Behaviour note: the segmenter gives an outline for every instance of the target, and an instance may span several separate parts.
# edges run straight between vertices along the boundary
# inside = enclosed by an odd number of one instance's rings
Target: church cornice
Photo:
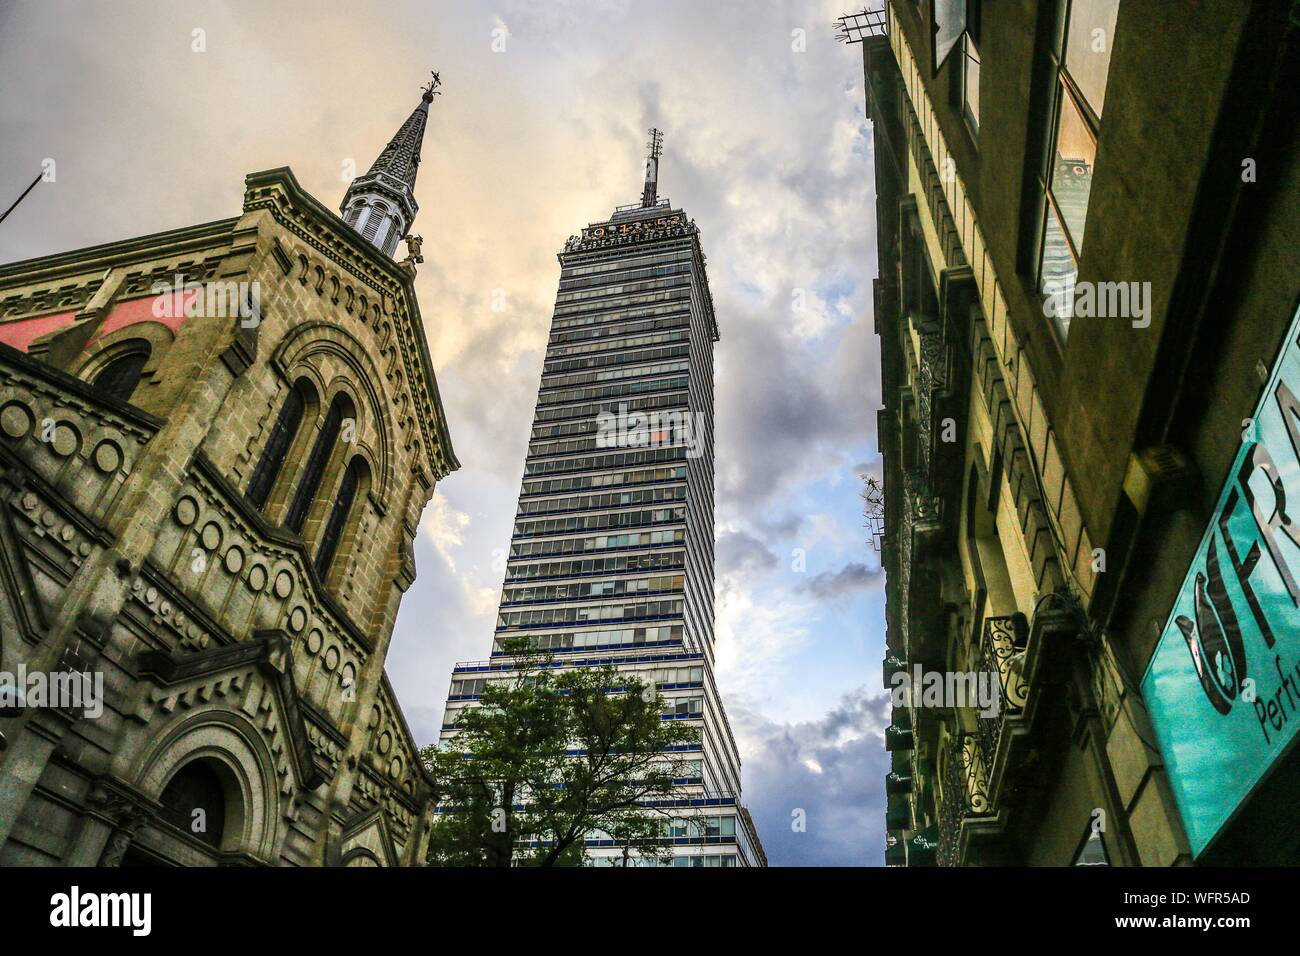
[[[157,258],[161,254],[176,256],[226,249],[232,244],[239,218],[230,218],[161,232],[8,263],[0,266],[0,286],[37,284],[66,277]]]

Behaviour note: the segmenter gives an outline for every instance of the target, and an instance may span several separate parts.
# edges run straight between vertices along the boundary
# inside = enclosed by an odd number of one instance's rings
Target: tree
[[[623,848],[624,866],[636,856],[658,858],[671,852],[663,839],[665,823],[675,818],[673,779],[686,774],[677,755],[699,740],[698,730],[664,718],[665,701],[655,688],[608,665],[566,669],[518,638],[503,646],[517,663],[504,679],[487,682],[478,703],[459,712],[457,734],[446,746],[425,748],[421,755],[437,782],[440,808],[430,841],[428,863],[442,866],[581,865],[587,836],[601,833]]]

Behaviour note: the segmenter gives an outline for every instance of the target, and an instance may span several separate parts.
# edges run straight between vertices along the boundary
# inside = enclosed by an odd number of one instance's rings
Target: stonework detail
[[[419,860],[433,790],[382,666],[403,591],[412,584],[414,527],[437,482],[456,467],[409,271],[383,256],[280,169],[248,176],[244,210],[238,218],[0,267],[0,666],[52,671],[73,664],[103,685],[100,709],[32,707],[5,721],[0,776],[17,781],[0,800],[0,865],[409,865]],[[187,281],[257,282],[261,296],[257,322],[203,315],[158,319],[153,288],[179,274]],[[299,381],[313,390],[261,500],[249,492],[287,398]],[[126,400],[101,388],[96,379],[126,348],[144,349],[148,357]],[[315,475],[307,465],[318,435],[329,433],[328,409],[338,396],[350,411],[337,443],[323,442]],[[353,460],[366,476],[332,531],[326,529]],[[300,523],[286,521],[293,498],[305,487]]]

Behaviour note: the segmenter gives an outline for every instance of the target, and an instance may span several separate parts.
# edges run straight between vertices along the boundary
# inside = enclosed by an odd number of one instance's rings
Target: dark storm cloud
[[[750,743],[744,765],[745,785],[754,819],[770,860],[776,865],[880,865],[883,861],[883,780],[889,769],[888,755],[883,748],[883,729],[888,722],[889,698],[885,695],[870,696],[864,687],[844,697],[838,706],[818,721],[790,724],[777,724],[736,701],[728,700],[728,710],[739,737]],[[794,824],[802,818],[806,827],[801,833]]]
[[[832,600],[848,596],[859,591],[883,582],[883,575],[879,566],[872,567],[860,562],[853,562],[836,571],[822,572],[814,576],[802,585],[802,590],[816,598],[823,600]]]
[[[772,571],[778,566],[779,558],[758,539],[745,531],[727,531],[720,534],[715,545],[718,576],[737,574],[752,575],[756,573]]]

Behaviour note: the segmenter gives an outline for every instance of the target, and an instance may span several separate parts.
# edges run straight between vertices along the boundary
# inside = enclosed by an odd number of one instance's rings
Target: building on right
[[[874,321],[880,340],[883,394],[877,430],[884,463],[887,652],[882,679],[894,697],[887,790],[886,863],[893,865],[1166,865],[1300,862],[1300,347],[1300,164],[1295,147],[1300,5],[1286,2],[1156,3],[1137,0],[1065,0],[981,5],[973,0],[889,0],[882,9],[842,18],[842,38],[861,45],[877,195]]]

